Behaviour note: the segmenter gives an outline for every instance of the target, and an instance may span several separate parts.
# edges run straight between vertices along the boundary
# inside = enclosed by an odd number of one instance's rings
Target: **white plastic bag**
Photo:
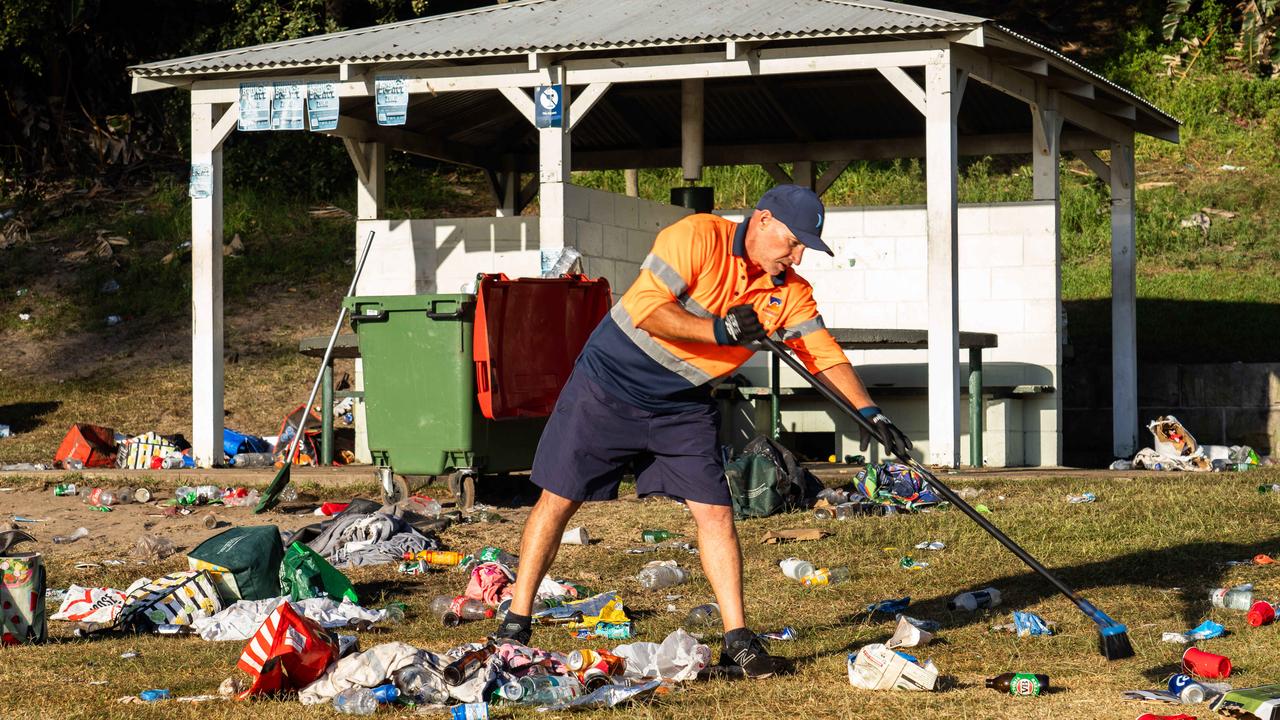
[[[693,636],[681,629],[677,629],[667,636],[661,644],[649,642],[638,642],[621,645],[614,649],[614,654],[625,660],[624,677],[656,677],[677,681],[691,680],[711,662],[711,648],[698,642]]]
[[[102,587],[88,588],[72,584],[68,589],[65,597],[58,610],[50,619],[78,622],[109,624],[115,621],[127,598],[125,593],[115,589]]]

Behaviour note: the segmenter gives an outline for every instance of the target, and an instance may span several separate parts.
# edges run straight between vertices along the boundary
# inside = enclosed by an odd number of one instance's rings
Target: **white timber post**
[[[1136,252],[1134,166],[1133,141],[1131,136],[1126,143],[1112,143],[1110,168],[1111,194],[1112,327],[1113,454],[1120,458],[1131,458],[1137,450],[1138,434],[1136,310]]]
[[[562,66],[554,65],[549,68],[550,84],[560,84],[562,114],[561,127],[539,128],[539,246],[544,251],[554,251],[565,247],[566,233],[565,202],[571,177],[571,95]]]
[[[682,81],[681,150],[681,161],[684,181],[691,184],[701,180],[703,168],[704,118],[704,82],[700,79],[687,79]]]
[[[1060,257],[1061,240],[1060,223],[1060,142],[1063,119],[1057,107],[1057,95],[1043,83],[1037,83],[1037,103],[1031,107],[1033,132],[1032,144],[1033,197],[1037,201],[1049,201],[1053,202],[1052,225],[1055,252],[1053,306],[1055,315],[1060,320],[1062,311]],[[1030,440],[1024,440],[1024,457],[1031,465],[1060,465],[1062,458],[1062,405],[1059,393],[1045,399],[1033,401],[1037,404],[1051,402],[1054,410],[1054,424],[1052,431],[1056,438],[1052,457],[1045,457],[1043,439],[1029,448]],[[1062,349],[1061,325],[1055,335],[1055,356],[1052,383],[1061,388]],[[1050,430],[1041,426],[1042,433]]]
[[[192,237],[191,241],[192,285],[192,451],[197,468],[211,468],[223,463],[224,373],[223,252],[222,142],[229,130],[221,118],[238,111],[235,107],[225,111],[226,106],[192,102],[191,110],[191,167],[209,173],[208,195],[192,199]]]
[[[368,236],[368,228],[361,225],[366,221],[374,221],[382,219],[385,204],[386,180],[387,144],[377,142],[363,142],[343,138],[357,172],[357,200],[356,253],[354,257],[358,260]],[[353,404],[353,413],[355,436],[354,454],[359,463],[373,463],[367,436],[367,410],[363,400]],[[356,358],[354,365],[354,388],[358,391],[364,391],[362,359]],[[356,294],[368,293],[359,286]],[[376,254],[371,250],[370,255],[376,258]]]
[[[956,119],[961,100],[962,78],[958,78],[948,50],[940,58],[925,65],[926,130],[928,355],[929,463],[958,467],[960,463],[960,399],[959,376],[957,183],[958,144]]]

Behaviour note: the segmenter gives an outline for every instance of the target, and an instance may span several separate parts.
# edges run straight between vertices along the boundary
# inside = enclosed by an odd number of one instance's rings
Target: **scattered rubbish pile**
[[[133,435],[93,424],[77,423],[71,426],[54,455],[52,467],[70,470],[82,470],[88,468],[160,469],[182,469],[195,467],[190,444],[181,434],[162,435],[154,431]],[[266,437],[242,433],[227,427],[223,432],[223,465],[238,467],[273,467],[284,461],[302,413],[300,406],[285,418],[277,435]],[[322,418],[313,410],[308,416],[302,431],[303,439],[295,452],[293,465],[316,465],[319,461],[318,447]],[[333,417],[349,425],[354,422],[351,412],[352,398],[344,398],[333,406]],[[335,455],[335,464],[350,464],[355,459],[349,448],[339,447]],[[45,467],[25,464],[0,466],[0,470],[31,470]]]
[[[1272,463],[1271,458],[1260,457],[1251,447],[1242,445],[1225,446],[1221,445],[1200,445],[1174,415],[1158,417],[1147,425],[1153,437],[1153,447],[1140,449],[1132,459],[1118,459],[1109,466],[1111,470],[1143,469],[1169,471],[1246,471],[1258,466]]]

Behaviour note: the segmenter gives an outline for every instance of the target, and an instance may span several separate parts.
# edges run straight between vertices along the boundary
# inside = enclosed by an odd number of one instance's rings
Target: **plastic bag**
[[[305,545],[295,541],[288,548],[280,566],[280,588],[282,593],[287,593],[291,600],[300,600],[317,597],[328,597],[338,600],[346,599],[353,603],[359,603],[358,597],[349,579],[331,565],[320,555]]]
[[[661,644],[649,642],[637,642],[618,646],[613,653],[625,660],[624,677],[656,677],[678,681],[694,679],[710,662],[711,652],[709,647],[698,642],[693,636],[681,629],[677,629],[667,636]]]
[[[66,595],[57,612],[49,617],[53,620],[110,624],[116,620],[127,599],[127,595],[119,590],[103,587],[88,588],[72,584],[68,589]]]

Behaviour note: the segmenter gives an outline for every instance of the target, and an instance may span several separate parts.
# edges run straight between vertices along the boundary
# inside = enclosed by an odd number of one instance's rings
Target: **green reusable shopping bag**
[[[349,579],[312,549],[299,542],[294,542],[288,548],[280,567],[279,581],[282,594],[287,594],[294,601],[316,597],[329,597],[339,602],[345,599],[358,604],[358,597]]]
[[[809,506],[821,487],[816,478],[798,463],[792,453],[781,445],[764,436],[758,436],[746,445],[742,455],[726,464],[725,473],[730,492],[735,519],[770,516],[780,512]]]
[[[189,568],[193,570],[206,570],[216,583],[219,593],[228,604],[239,600],[260,600],[278,597],[282,594],[279,584],[280,571],[283,549],[278,528],[273,525],[261,526],[233,527],[206,540],[188,554]]]

